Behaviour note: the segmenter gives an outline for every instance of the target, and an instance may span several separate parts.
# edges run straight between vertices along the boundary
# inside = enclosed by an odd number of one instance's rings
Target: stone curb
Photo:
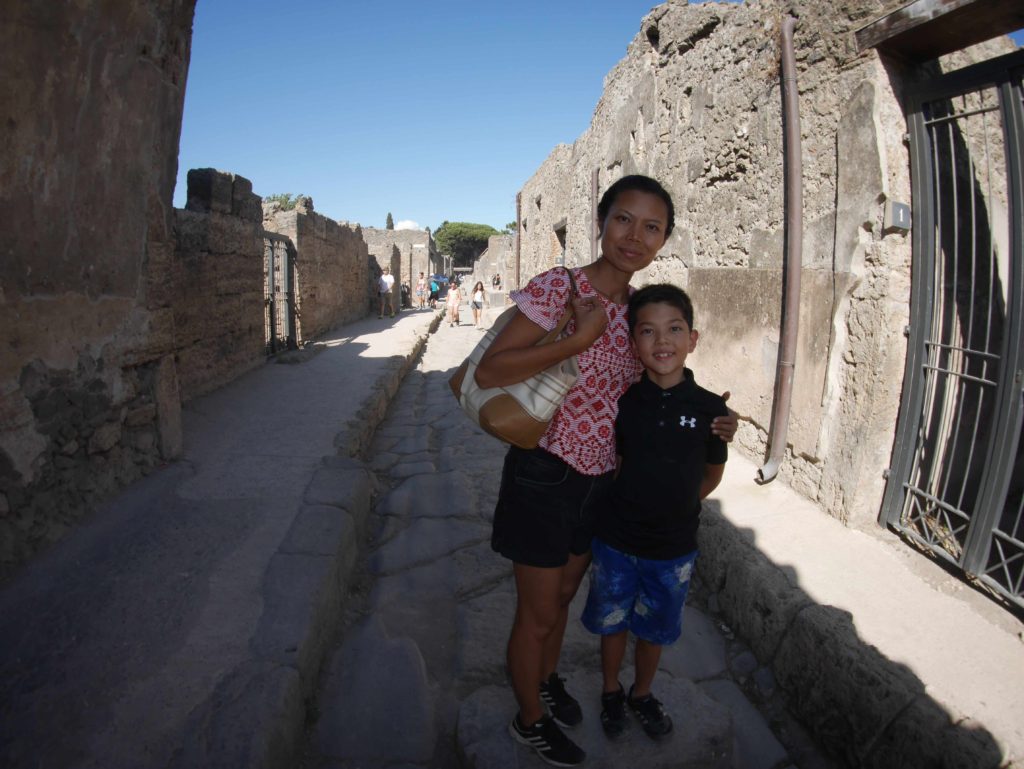
[[[859,639],[851,614],[836,607],[816,604],[712,506],[707,504],[701,518],[699,572],[711,592],[716,593],[722,614],[736,635],[751,647],[761,664],[771,666],[788,709],[809,730],[824,749],[848,766],[911,769],[970,766],[979,769],[997,769],[1003,760],[992,739],[983,739],[981,726],[964,722],[954,723],[949,714],[926,693],[923,683],[905,666],[887,659],[878,649]]]
[[[304,491],[304,504],[268,565],[263,582],[264,609],[250,643],[251,659],[223,674],[209,699],[193,711],[186,726],[184,741],[170,765],[178,769],[205,766],[243,766],[252,769],[284,769],[298,764],[307,712],[325,656],[341,622],[344,601],[376,487],[374,474],[361,458],[405,376],[416,363],[430,335],[436,331],[443,316],[437,314],[424,332],[417,332],[407,353],[393,356],[387,371],[378,378],[358,411],[359,417],[345,425],[333,441],[340,454],[326,457]]]

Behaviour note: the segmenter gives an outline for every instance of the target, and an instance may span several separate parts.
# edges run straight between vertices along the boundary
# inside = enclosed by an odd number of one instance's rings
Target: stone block
[[[871,746],[880,739],[897,716],[923,694],[923,685],[909,669],[884,657],[877,649],[860,640],[849,614],[834,607],[813,605],[803,609],[793,621],[780,646],[774,661],[775,676],[792,713],[809,729],[826,752],[842,758],[849,766],[860,766]]]
[[[694,605],[687,605],[684,613],[682,635],[677,643],[664,647],[660,663],[660,667],[678,677],[682,677],[698,681],[721,676],[726,670],[725,643],[723,638],[707,615]]]
[[[301,676],[303,692],[307,697],[312,693],[323,656],[339,620],[342,606],[340,567],[338,559],[326,556],[279,553],[272,557],[263,581],[264,609],[249,646],[257,657],[295,667]]]
[[[181,403],[176,366],[173,356],[166,356],[161,359],[157,369],[153,395],[156,403],[161,457],[166,460],[176,459],[183,452],[183,437],[181,415]]]
[[[91,454],[103,453],[108,451],[121,441],[122,430],[122,426],[120,422],[104,422],[92,435],[89,440],[88,451]]]
[[[747,546],[747,553],[731,562],[725,582],[719,595],[730,625],[742,638],[749,639],[755,655],[762,661],[772,660],[784,635],[800,610],[810,604],[810,600],[792,585],[786,575],[752,546]]]
[[[774,735],[763,715],[746,697],[734,682],[726,680],[717,680],[700,683],[701,690],[717,702],[727,707],[732,715],[734,742],[734,754],[737,767],[745,769],[772,769],[781,765],[788,757],[786,750]]]
[[[969,721],[953,722],[947,712],[928,696],[921,696],[902,712],[888,727],[861,764],[866,769],[886,769],[893,766],[902,769],[959,769],[964,766],[973,769],[995,769],[1004,765],[1003,753],[994,737],[983,725]]]
[[[333,660],[324,688],[328,696],[321,703],[321,716],[313,739],[321,755],[345,760],[355,766],[383,766],[383,761],[425,765],[433,755],[437,738],[437,720],[423,658],[416,644],[407,638],[391,638],[385,632],[379,618],[371,617],[353,631]]]
[[[233,182],[231,174],[221,172],[211,168],[202,169],[189,169],[187,176],[187,183],[188,187],[186,209],[190,211],[232,214]]]
[[[377,550],[368,563],[369,570],[376,574],[390,574],[450,554],[457,550],[490,539],[490,529],[484,525],[457,520],[424,518],[416,520]]]
[[[305,715],[305,707],[298,674],[295,669],[267,661],[246,661],[221,679],[210,698],[193,712],[183,733],[181,746],[170,765],[174,769],[189,769],[200,766],[217,767],[246,767],[250,769],[272,769],[296,764]]]
[[[323,467],[316,471],[305,492],[304,498],[306,503],[313,505],[328,505],[344,509],[351,513],[358,527],[362,527],[370,509],[370,502],[374,484],[368,472],[360,468],[345,469],[339,468]]]

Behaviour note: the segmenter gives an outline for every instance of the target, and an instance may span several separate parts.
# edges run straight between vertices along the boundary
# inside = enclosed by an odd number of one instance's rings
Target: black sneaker
[[[582,712],[578,701],[566,692],[564,685],[565,679],[560,677],[556,673],[552,673],[547,680],[540,684],[540,697],[552,717],[561,727],[570,728],[575,726],[582,722]]]
[[[611,739],[615,739],[621,736],[628,724],[625,708],[626,701],[625,694],[620,684],[617,692],[607,693],[602,693],[601,700],[602,709],[600,716],[602,726],[606,735]]]
[[[552,765],[566,767],[577,766],[583,763],[586,756],[585,752],[565,735],[550,716],[545,716],[530,727],[523,727],[517,714],[512,720],[509,726],[509,733],[518,741],[533,748],[541,759]]]
[[[627,700],[630,708],[641,723],[646,734],[653,739],[660,739],[665,737],[671,732],[673,727],[671,719],[664,711],[662,704],[651,694],[635,700],[632,695],[633,688],[632,685]]]

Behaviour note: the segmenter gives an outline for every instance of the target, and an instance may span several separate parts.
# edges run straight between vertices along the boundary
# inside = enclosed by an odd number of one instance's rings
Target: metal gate
[[[265,335],[267,355],[286,349],[297,349],[299,338],[296,320],[295,297],[295,271],[294,266],[295,250],[288,238],[272,233],[264,232]]]
[[[1021,435],[1024,396],[1022,298],[1024,291],[1024,196],[1022,166],[1024,51],[933,79],[915,97],[909,118],[913,192],[913,271],[908,351],[899,421],[881,519],[909,539],[1017,605],[1024,607],[1023,441]]]

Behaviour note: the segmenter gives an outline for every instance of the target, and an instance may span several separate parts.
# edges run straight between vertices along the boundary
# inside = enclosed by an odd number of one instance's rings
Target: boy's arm
[[[725,464],[705,464],[699,493],[701,500],[705,499],[720,483],[724,474]]]

